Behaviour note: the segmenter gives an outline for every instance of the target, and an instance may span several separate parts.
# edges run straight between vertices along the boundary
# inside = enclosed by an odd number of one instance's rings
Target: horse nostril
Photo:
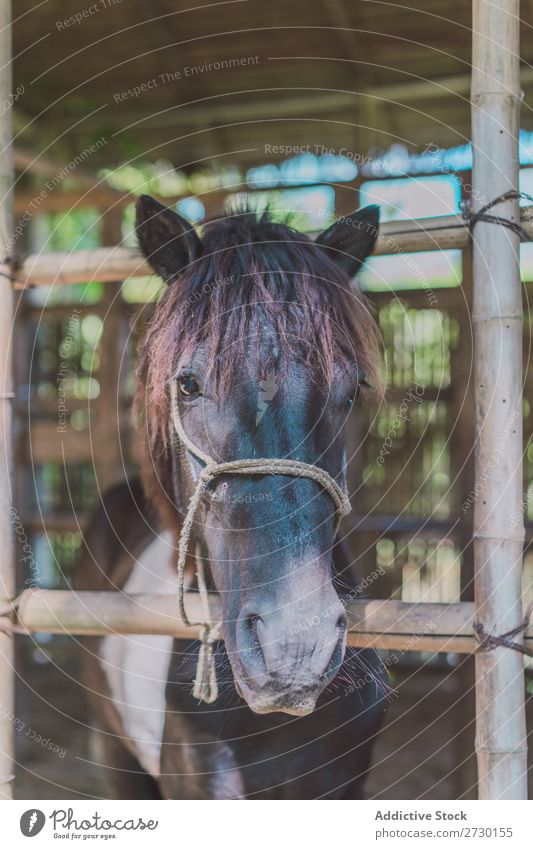
[[[266,670],[262,644],[258,626],[262,621],[262,617],[256,613],[247,614],[244,611],[239,619],[237,642],[239,659],[243,667],[243,673],[247,679],[254,680],[254,676],[264,674]]]
[[[344,637],[347,624],[346,621],[346,617],[339,617],[337,624],[339,635],[333,652],[326,669],[322,676],[325,681],[337,674],[342,664],[344,653]]]

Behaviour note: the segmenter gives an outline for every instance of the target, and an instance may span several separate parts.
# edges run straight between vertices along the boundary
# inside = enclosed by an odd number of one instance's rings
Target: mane
[[[249,210],[206,224],[202,233],[203,253],[170,284],[156,306],[140,349],[134,410],[141,420],[145,453],[141,471],[146,491],[158,504],[166,522],[170,520],[169,507],[173,502],[170,475],[168,436],[169,407],[168,386],[182,357],[202,345],[205,352],[207,371],[215,393],[221,400],[230,387],[237,367],[250,352],[250,345],[258,345],[266,327],[275,336],[279,368],[290,359],[305,362],[311,379],[331,382],[334,363],[355,361],[371,385],[379,385],[377,329],[367,301],[341,268],[312,240],[286,224],[272,221],[268,212],[258,215]]]

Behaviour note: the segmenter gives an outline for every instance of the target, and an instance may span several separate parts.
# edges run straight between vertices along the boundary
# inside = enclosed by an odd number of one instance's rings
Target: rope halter
[[[315,465],[295,460],[270,458],[256,459],[244,459],[219,463],[195,445],[186,434],[180,417],[176,384],[173,379],[170,387],[172,420],[175,433],[188,451],[204,465],[188,505],[178,544],[177,570],[178,578],[177,601],[180,615],[186,626],[201,625],[200,637],[201,643],[193,690],[194,697],[211,705],[218,696],[218,691],[213,650],[213,644],[220,638],[221,622],[212,622],[210,615],[208,598],[202,558],[196,550],[196,560],[198,587],[205,613],[205,620],[193,622],[189,619],[184,604],[185,567],[195,515],[208,484],[219,476],[229,474],[249,476],[262,475],[277,475],[311,479],[327,492],[335,505],[336,514],[335,535],[342,517],[349,514],[351,508],[347,492],[324,470]]]

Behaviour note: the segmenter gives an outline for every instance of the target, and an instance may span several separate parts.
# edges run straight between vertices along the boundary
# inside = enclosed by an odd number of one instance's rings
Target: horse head
[[[143,472],[146,489],[156,501],[166,524],[180,522],[196,490],[200,492],[191,527],[191,537],[221,599],[224,641],[237,690],[255,713],[308,714],[343,662],[346,643],[346,614],[332,578],[332,556],[339,510],[334,495],[346,487],[346,426],[348,415],[365,386],[376,379],[376,329],[365,300],[351,280],[373,248],[377,234],[378,209],[371,206],[337,222],[314,240],[266,216],[245,211],[205,225],[200,236],[183,218],[148,197],[138,199],[137,230],[142,252],[168,286],[157,304],[141,349],[136,405],[146,416],[146,448]],[[265,465],[249,474],[219,471],[198,488],[206,465],[258,459]],[[268,460],[294,462],[293,473],[269,467]],[[175,416],[184,437],[176,445]],[[301,473],[307,466],[325,474]]]

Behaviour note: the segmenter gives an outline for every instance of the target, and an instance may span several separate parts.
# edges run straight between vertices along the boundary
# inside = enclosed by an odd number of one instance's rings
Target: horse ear
[[[322,247],[334,261],[344,269],[351,278],[358,272],[366,258],[372,253],[379,231],[379,207],[375,205],[370,205],[340,219],[316,238],[316,243]]]
[[[150,196],[143,195],[138,198],[136,205],[136,219],[135,224],[138,241],[143,254],[152,267],[155,273],[168,283],[172,282],[184,268],[201,255],[202,251],[201,241],[192,225],[174,211],[161,204]]]

